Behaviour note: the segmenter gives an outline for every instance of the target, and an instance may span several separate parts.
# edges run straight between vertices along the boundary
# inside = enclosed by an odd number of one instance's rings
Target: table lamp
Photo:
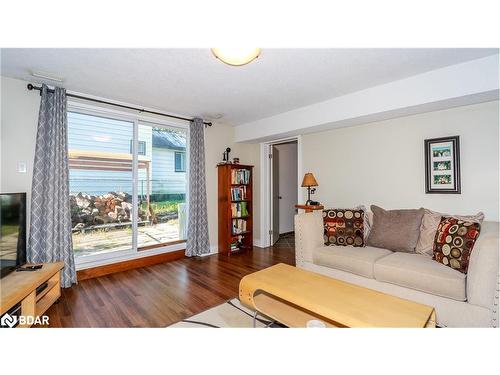
[[[308,198],[306,202],[306,206],[311,204],[311,200],[310,197],[312,193],[313,195],[316,189],[315,188],[311,189],[311,187],[318,186],[318,184],[313,174],[311,173],[306,173],[304,176],[301,187],[307,187],[308,194]]]

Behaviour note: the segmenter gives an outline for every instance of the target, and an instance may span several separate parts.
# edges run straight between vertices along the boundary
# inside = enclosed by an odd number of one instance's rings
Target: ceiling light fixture
[[[261,50],[262,49],[258,48],[233,47],[235,48],[212,48],[211,50],[215,57],[220,60],[226,64],[233,66],[240,66],[245,65],[251,62],[257,58],[261,54]]]

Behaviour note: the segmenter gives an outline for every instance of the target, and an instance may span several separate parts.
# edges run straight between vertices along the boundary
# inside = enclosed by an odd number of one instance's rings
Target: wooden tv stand
[[[50,306],[59,299],[61,294],[60,281],[60,272],[64,265],[63,261],[54,263],[44,263],[41,269],[34,271],[13,272],[0,280],[1,293],[0,308],[0,315],[2,315],[21,302],[21,315],[34,317],[43,315]],[[37,295],[35,290],[46,281],[48,283],[47,287]],[[20,324],[16,327],[23,328],[31,327],[31,324]]]

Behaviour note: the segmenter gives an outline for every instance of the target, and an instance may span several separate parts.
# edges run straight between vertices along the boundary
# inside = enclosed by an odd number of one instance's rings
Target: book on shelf
[[[242,241],[243,237],[241,236],[239,236],[233,240],[230,245],[230,248],[231,252],[237,251],[240,250],[243,245]]]
[[[232,225],[232,234],[235,235],[240,234],[246,232],[247,228],[247,221],[243,219],[234,219]]]
[[[237,218],[249,216],[248,208],[247,206],[247,202],[238,202],[236,203],[231,203],[231,213],[233,218]]]
[[[238,187],[232,187],[231,190],[231,200],[235,201],[244,200],[245,200],[247,196],[246,193],[246,186],[242,186]]]
[[[231,171],[231,184],[249,184],[250,178],[250,170],[246,169],[234,169],[232,170]]]

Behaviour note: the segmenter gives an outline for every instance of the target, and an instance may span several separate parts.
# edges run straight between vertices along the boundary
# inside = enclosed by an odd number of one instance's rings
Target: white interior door
[[[279,153],[278,149],[274,145],[271,148],[271,197],[272,201],[271,208],[272,206],[271,213],[272,228],[271,233],[271,245],[273,245],[278,241],[279,237],[279,202],[280,198],[279,191]]]

